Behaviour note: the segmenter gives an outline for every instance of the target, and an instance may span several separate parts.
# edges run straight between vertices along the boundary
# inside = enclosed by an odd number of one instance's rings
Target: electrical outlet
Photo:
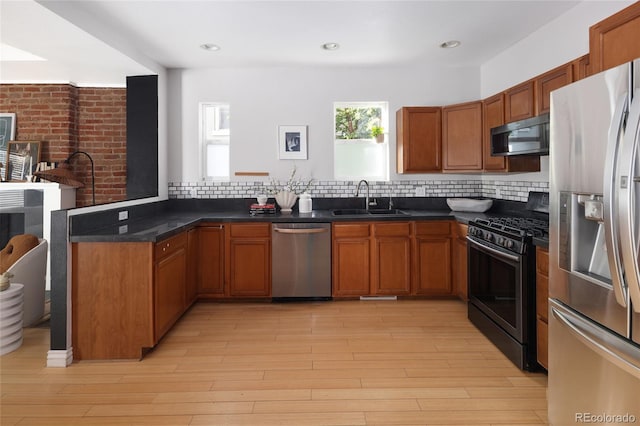
[[[196,198],[197,196],[197,189],[193,188],[190,190],[190,194],[191,198]]]
[[[118,217],[120,221],[129,219],[128,218],[128,211],[126,210],[122,211],[119,211],[118,216]]]
[[[128,232],[128,225],[121,225],[119,228],[119,234],[124,234]]]
[[[501,197],[501,192],[500,188],[496,187],[495,194],[496,198],[500,199]]]
[[[415,188],[415,194],[416,196],[420,196],[424,197],[426,194],[426,190],[424,186],[419,186]]]

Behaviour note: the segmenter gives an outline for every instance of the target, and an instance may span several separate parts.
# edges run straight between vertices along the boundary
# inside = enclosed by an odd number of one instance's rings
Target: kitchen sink
[[[339,209],[332,211],[332,215],[336,216],[351,215],[376,215],[380,216],[385,215],[406,215],[407,213],[397,209],[372,209],[368,210],[362,209]]]
[[[406,215],[407,213],[397,209],[371,209],[370,208],[369,213],[375,215]]]
[[[339,210],[334,210],[332,211],[332,215],[336,216],[347,215],[366,215],[370,212],[364,209],[337,209]]]

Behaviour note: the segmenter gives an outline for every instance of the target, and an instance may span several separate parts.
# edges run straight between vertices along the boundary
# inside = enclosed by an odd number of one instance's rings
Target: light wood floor
[[[49,337],[47,328],[25,329],[25,340],[21,349],[1,357],[1,425],[12,425],[376,425],[546,425],[546,375],[521,372],[466,320],[466,305],[455,300],[413,301],[354,301],[272,304],[202,303],[196,304],[142,362],[78,362],[65,369],[45,368]]]

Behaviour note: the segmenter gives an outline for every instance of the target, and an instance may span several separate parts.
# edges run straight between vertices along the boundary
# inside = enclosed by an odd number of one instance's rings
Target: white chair
[[[17,260],[7,271],[15,275],[11,278],[11,282],[24,284],[24,305],[23,326],[26,327],[36,324],[44,315],[47,259],[48,242],[43,239],[39,239],[40,243]]]

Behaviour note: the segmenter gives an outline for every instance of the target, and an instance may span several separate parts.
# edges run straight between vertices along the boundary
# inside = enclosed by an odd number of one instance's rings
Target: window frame
[[[211,133],[212,137],[210,139],[207,134],[206,112],[206,108],[211,107],[226,107],[230,110],[230,103],[226,102],[199,102],[199,133],[201,158],[200,165],[200,176],[203,181],[230,181],[230,165],[228,164],[228,174],[225,176],[207,176],[208,164],[208,147],[211,145],[227,146],[229,155],[228,162],[230,163],[230,152],[231,133],[230,118],[229,119],[229,129],[221,129],[215,130]],[[221,120],[221,110],[219,108],[214,119],[219,123]]]
[[[333,102],[333,126],[332,130],[334,151],[334,179],[350,181],[364,179],[374,181],[390,181],[390,160],[388,131],[389,127],[389,103],[386,101],[357,101],[353,102],[339,101]],[[336,110],[339,108],[381,108],[381,113],[380,126],[384,127],[385,140],[381,143],[376,142],[373,138],[359,139],[338,139],[336,136]],[[339,145],[358,145],[377,146],[384,150],[384,164],[381,165],[381,175],[369,176],[350,175],[338,176],[336,168],[337,163],[336,158],[338,154],[337,151]]]

